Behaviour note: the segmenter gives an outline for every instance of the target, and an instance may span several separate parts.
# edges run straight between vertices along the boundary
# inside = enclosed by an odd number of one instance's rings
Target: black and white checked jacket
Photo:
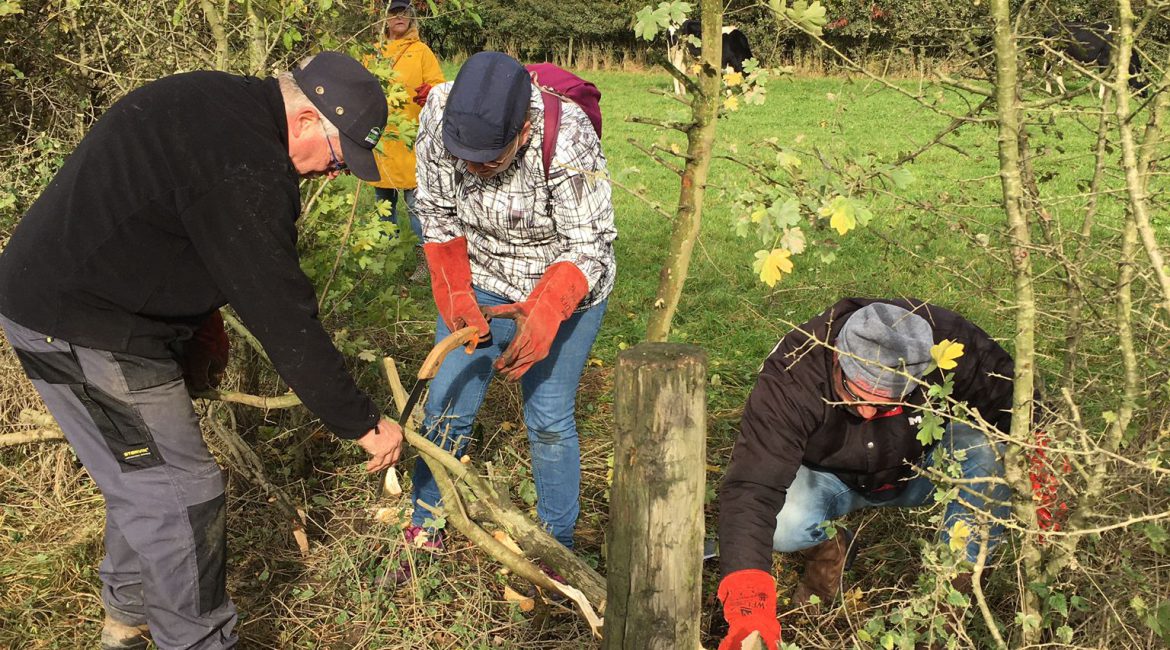
[[[614,286],[616,268],[613,245],[616,234],[610,184],[599,140],[585,113],[573,103],[565,102],[554,158],[546,181],[541,155],[545,113],[539,93],[534,92],[530,104],[531,136],[510,167],[491,179],[482,179],[466,170],[466,164],[449,153],[441,141],[443,112],[452,81],[434,87],[421,114],[416,145],[418,186],[415,206],[422,228],[423,242],[444,242],[463,235],[467,239],[473,283],[480,288],[516,301],[524,301],[549,266],[562,260],[574,263],[587,278],[590,290],[577,310],[594,306],[606,298]]]

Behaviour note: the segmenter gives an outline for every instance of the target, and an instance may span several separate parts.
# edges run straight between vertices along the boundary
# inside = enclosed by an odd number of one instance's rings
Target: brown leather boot
[[[122,623],[112,618],[107,615],[104,622],[101,637],[100,646],[101,650],[146,650],[149,633],[148,625],[133,626]]]
[[[838,528],[838,535],[802,552],[805,560],[804,572],[794,592],[792,601],[795,606],[809,603],[812,594],[818,596],[823,604],[834,600],[839,593],[843,571],[851,564],[856,551],[853,544],[853,534],[845,528]]]

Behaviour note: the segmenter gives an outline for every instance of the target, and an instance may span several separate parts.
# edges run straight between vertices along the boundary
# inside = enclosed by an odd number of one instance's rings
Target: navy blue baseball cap
[[[356,60],[339,52],[326,51],[318,54],[302,68],[293,71],[293,77],[304,94],[326,119],[338,129],[346,167],[358,178],[368,181],[377,181],[381,178],[372,152],[380,140],[388,118],[388,107],[382,86],[378,79]]]
[[[449,93],[444,113],[442,140],[450,153],[463,160],[480,163],[496,160],[519,135],[527,118],[532,85],[528,71],[516,60],[501,52],[480,52],[469,58],[460,70]]]

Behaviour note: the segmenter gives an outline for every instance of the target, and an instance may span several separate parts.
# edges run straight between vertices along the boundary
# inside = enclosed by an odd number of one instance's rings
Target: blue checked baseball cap
[[[447,150],[456,157],[470,162],[485,163],[497,159],[520,133],[527,118],[532,85],[529,73],[518,61],[501,52],[480,52],[469,58],[460,70],[449,93],[444,113],[442,137]]]
[[[339,52],[326,51],[318,54],[306,65],[292,73],[297,85],[324,117],[338,129],[346,167],[357,177],[366,181],[377,181],[381,178],[372,152],[380,139],[388,118],[388,107],[382,86],[378,79],[356,60]]]
[[[930,350],[934,342],[932,326],[923,318],[901,307],[886,303],[872,303],[851,314],[839,332],[836,343],[842,353],[839,362],[846,377],[866,391],[889,398],[902,398],[917,386],[910,378],[921,379],[928,369],[932,360]]]

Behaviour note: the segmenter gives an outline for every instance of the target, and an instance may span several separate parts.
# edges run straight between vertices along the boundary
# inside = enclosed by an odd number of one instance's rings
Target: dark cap
[[[372,152],[380,139],[388,118],[388,107],[382,86],[378,79],[356,60],[342,53],[326,51],[318,54],[304,67],[292,72],[298,86],[324,117],[338,129],[346,166],[358,178],[368,181],[377,181],[381,178]]]
[[[865,391],[888,398],[902,398],[916,386],[910,378],[922,379],[931,363],[930,350],[933,344],[933,330],[925,319],[900,307],[885,303],[872,303],[850,315],[838,334],[836,345],[840,352],[839,362],[846,377]]]
[[[532,86],[528,72],[518,61],[500,52],[481,52],[470,57],[459,71],[448,96],[443,119],[443,141],[450,154],[467,161],[482,163],[496,160],[520,133],[527,118]]]
[[[413,5],[411,0],[391,0],[389,3],[388,9],[392,11],[395,10],[400,9],[409,10],[407,11],[413,10]]]

